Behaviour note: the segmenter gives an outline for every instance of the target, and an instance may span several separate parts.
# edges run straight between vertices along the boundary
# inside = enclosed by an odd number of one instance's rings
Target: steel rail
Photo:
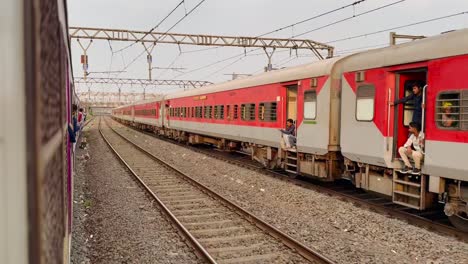
[[[156,200],[158,204],[169,217],[170,219],[176,226],[186,237],[193,248],[197,251],[199,256],[203,258],[206,262],[215,264],[216,262],[213,258],[206,250],[196,239],[183,225],[176,217],[166,206],[159,198],[145,183],[131,167],[116,150],[109,141],[102,131],[101,126],[101,116],[99,122],[99,132],[105,141],[112,151],[137,180],[144,188],[148,193],[151,196]]]
[[[183,177],[195,186],[199,188],[204,192],[210,196],[221,201],[221,202],[235,211],[242,214],[245,219],[275,238],[279,239],[283,244],[292,249],[309,261],[321,263],[334,263],[334,262],[314,249],[311,248],[305,245],[273,226],[262,220],[255,215],[247,211],[237,204],[224,197],[191,177],[170,164],[162,160],[129,139],[110,126],[108,127],[122,138],[144,153],[155,161],[172,170]]]

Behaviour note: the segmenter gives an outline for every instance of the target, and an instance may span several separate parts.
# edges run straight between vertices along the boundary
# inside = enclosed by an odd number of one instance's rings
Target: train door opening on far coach
[[[412,120],[414,109],[414,102],[411,100],[407,102],[397,105],[394,109],[394,124],[393,157],[398,159],[398,148],[403,145],[407,140],[409,136],[409,124]],[[395,75],[396,80],[395,83],[395,100],[403,98],[412,94],[413,93],[412,89],[415,82],[426,84],[427,76],[427,68],[416,68],[418,69],[413,69],[396,72]],[[423,116],[424,119],[424,113]]]
[[[292,119],[295,123],[297,119],[297,98],[298,88],[297,84],[293,84],[295,85],[290,85],[286,86],[287,90],[286,107],[287,107],[286,112],[287,110],[287,119]]]

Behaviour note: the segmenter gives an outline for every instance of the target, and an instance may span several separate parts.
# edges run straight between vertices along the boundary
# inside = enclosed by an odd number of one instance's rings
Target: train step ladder
[[[393,175],[393,193],[392,197],[393,203],[401,205],[418,210],[422,210],[426,209],[426,201],[427,191],[426,193],[427,177],[424,175],[420,175],[404,174],[398,171],[399,170],[394,170]]]
[[[285,152],[286,152],[285,167],[285,171],[289,173],[290,174],[297,175],[298,173],[297,153],[296,149],[286,149]]]

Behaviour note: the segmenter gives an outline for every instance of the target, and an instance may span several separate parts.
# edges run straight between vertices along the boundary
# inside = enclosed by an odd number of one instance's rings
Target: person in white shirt
[[[415,175],[421,175],[421,161],[423,158],[424,138],[424,134],[421,130],[421,125],[416,122],[411,122],[409,125],[409,131],[411,135],[403,146],[399,148],[399,153],[404,162],[405,168],[399,171],[406,174],[409,173]],[[409,162],[408,155],[413,159],[415,164],[415,168],[413,170],[411,163]]]

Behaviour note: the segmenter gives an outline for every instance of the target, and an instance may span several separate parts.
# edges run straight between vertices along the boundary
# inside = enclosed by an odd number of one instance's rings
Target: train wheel
[[[464,232],[468,232],[468,218],[458,215],[454,214],[454,215],[448,217],[453,226],[454,226],[458,229]]]

